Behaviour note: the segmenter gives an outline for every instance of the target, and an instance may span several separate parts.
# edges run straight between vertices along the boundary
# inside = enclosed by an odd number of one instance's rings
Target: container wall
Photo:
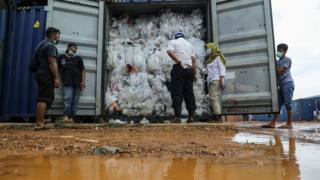
[[[1,96],[2,86],[3,78],[2,80],[3,74],[4,57],[5,55],[5,47],[7,34],[7,30],[8,26],[7,27],[8,19],[8,13],[6,9],[2,9],[0,6],[0,98]],[[1,104],[0,106],[1,108]]]
[[[102,72],[102,56],[103,54],[102,49],[103,43],[104,5],[103,1],[97,1],[81,0],[79,4],[72,1],[68,1],[50,0],[48,3],[47,27],[52,26],[60,29],[61,33],[60,42],[57,47],[60,54],[65,54],[68,42],[75,42],[78,46],[77,54],[83,58],[86,71],[86,88],[81,93],[77,115],[100,115],[102,108],[102,94],[101,90]],[[62,88],[55,92],[55,100],[52,107],[48,113],[52,115],[61,115],[63,112],[63,99]]]
[[[6,56],[4,65],[3,84],[3,90],[1,96],[1,117],[27,117],[34,116],[36,102],[37,88],[34,75],[29,72],[28,68],[34,48],[40,41],[44,39],[45,26],[46,18],[46,14],[43,7],[39,7],[26,10],[14,11],[15,10],[10,11],[9,20],[9,26],[7,46]]]
[[[252,120],[255,121],[271,121],[273,117],[273,115],[271,114],[260,114],[258,115],[253,115],[253,116]]]
[[[298,121],[301,120],[300,117],[301,116],[300,111],[300,106],[301,108],[299,101],[300,100],[297,100],[293,101],[292,107],[293,119],[294,121]],[[287,119],[287,111],[284,105],[281,109],[280,120],[282,121],[286,121]]]
[[[213,41],[219,44],[221,50],[225,55],[228,62],[226,80],[226,87],[223,93],[223,110],[226,114],[257,113],[272,113],[278,111],[275,67],[274,42],[272,19],[271,8],[271,4],[269,0],[239,0],[219,1],[211,0],[212,24]]]
[[[296,121],[310,121],[315,119],[315,111],[317,111],[317,103],[320,102],[320,97],[309,97],[311,98],[298,99],[293,101],[293,110],[292,108],[293,116],[293,120]],[[260,115],[254,115],[255,119],[256,120],[261,121],[268,120],[272,120],[272,115],[264,114]],[[287,119],[287,112],[285,107],[283,106],[281,110],[280,120],[282,121],[286,121]]]
[[[300,120],[305,121],[314,120],[314,111],[317,111],[317,103],[320,99],[320,97],[313,97],[309,98],[302,99],[298,100],[300,101],[299,105],[300,109]]]

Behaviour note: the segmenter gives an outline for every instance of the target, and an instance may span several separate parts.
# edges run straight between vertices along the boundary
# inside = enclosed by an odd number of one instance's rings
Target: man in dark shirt
[[[58,66],[57,61],[58,51],[55,45],[57,44],[60,38],[60,32],[57,28],[49,27],[46,31],[46,39],[40,43],[37,47],[35,52],[37,60],[39,63],[39,65],[35,73],[35,74],[39,89],[38,94],[36,114],[36,121],[35,130],[39,130],[44,129],[44,120],[46,111],[49,109],[54,99],[54,88],[59,88],[60,84],[60,79],[58,71]]]
[[[74,43],[69,43],[65,54],[64,55],[60,55],[58,59],[61,75],[64,87],[64,121],[67,122],[73,122],[74,117],[76,113],[81,90],[85,88],[85,70],[83,61],[81,57],[76,55],[77,49],[77,45]]]

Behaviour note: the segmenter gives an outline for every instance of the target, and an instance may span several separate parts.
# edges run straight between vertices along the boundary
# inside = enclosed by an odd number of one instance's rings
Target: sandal
[[[261,128],[274,129],[275,129],[275,126],[269,125],[270,124],[266,125],[262,125]]]
[[[285,125],[281,125],[283,126],[278,127],[278,129],[293,129],[293,126]]]
[[[34,127],[34,131],[48,130],[49,128],[44,125],[40,125],[42,126],[36,126]]]

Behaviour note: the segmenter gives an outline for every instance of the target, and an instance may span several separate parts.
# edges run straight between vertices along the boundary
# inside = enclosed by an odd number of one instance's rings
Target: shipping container
[[[7,118],[14,117],[29,117],[34,116],[35,110],[37,90],[35,79],[33,74],[29,72],[28,68],[34,48],[40,41],[44,39],[45,26],[46,22],[46,14],[43,7],[35,7],[33,8],[18,10],[10,10],[9,15],[9,26],[7,38],[7,50],[4,65],[3,82],[3,90],[1,94],[1,117]]]
[[[312,97],[305,98],[301,99],[298,99],[293,101],[293,110],[292,108],[293,114],[293,120],[296,121],[309,121],[314,120],[316,119],[315,114],[315,112],[319,111],[319,109],[317,109],[317,106],[320,101],[320,96],[314,96]],[[262,114],[260,115],[254,115],[254,119],[259,121],[272,120],[273,115],[266,114]],[[287,119],[287,111],[285,107],[283,106],[281,110],[280,120],[282,121],[286,121]]]
[[[177,1],[153,1],[134,3],[104,3],[104,1],[90,0],[83,0],[79,1],[69,0],[49,0],[45,9],[47,13],[46,20],[46,27],[53,26],[61,30],[61,43],[57,46],[60,53],[64,52],[68,42],[76,42],[79,46],[78,54],[84,58],[86,70],[86,84],[87,88],[83,91],[80,99],[78,115],[93,115],[98,116],[102,114],[104,110],[104,97],[106,82],[105,72],[106,70],[105,63],[107,60],[105,52],[105,46],[108,42],[108,29],[104,24],[110,24],[112,17],[122,15],[126,13],[133,14],[153,14],[157,13],[162,9],[170,8],[175,11],[190,12],[195,9],[199,8],[204,12],[205,16],[206,27],[208,31],[206,40],[218,43],[222,51],[229,60],[226,81],[227,85],[223,95],[223,114],[243,114],[266,113],[273,113],[278,111],[277,92],[276,85],[274,43],[271,4],[270,0],[201,0],[187,1],[183,0]],[[62,91],[60,89],[56,91],[56,99],[49,113],[52,115],[61,115],[63,107],[62,98]],[[19,108],[26,107],[33,111],[34,104],[26,100],[22,103],[17,103],[15,98],[11,106],[19,106],[17,115],[21,115]],[[15,86],[9,86],[10,91],[20,92],[23,88],[15,89],[27,81],[18,81],[5,82],[8,84],[14,84]],[[22,69],[26,70],[26,63],[24,67],[18,66],[19,68],[12,71],[14,74],[21,73]],[[35,84],[28,88],[28,93],[35,93]],[[29,74],[21,76],[24,78],[29,78]],[[19,48],[9,47],[18,51]],[[33,94],[29,99],[35,98]],[[16,75],[8,79],[16,78]]]
[[[86,88],[82,91],[77,114],[80,115],[85,115],[98,116],[102,114],[103,106],[103,87],[102,83],[103,71],[103,59],[104,15],[105,6],[103,1],[97,1],[81,0],[80,3],[74,3],[74,1],[64,1],[50,0],[46,8],[47,12],[47,27],[52,26],[61,30],[61,40],[58,46],[59,53],[64,53],[69,42],[74,42],[78,44],[79,49],[76,53],[83,57],[86,70]],[[63,104],[63,98],[62,89],[60,89],[55,92],[56,97],[49,114],[57,115],[58,114],[62,114]]]
[[[320,100],[320,96],[312,96],[314,97],[305,98],[297,100],[297,101],[299,108],[299,120],[304,121],[314,120],[315,118],[315,111],[317,111],[317,107],[318,103]]]
[[[197,8],[202,9],[206,15],[208,34],[207,40],[213,41],[219,44],[229,61],[227,77],[227,87],[223,96],[223,110],[225,114],[264,113],[278,112],[277,100],[274,46],[271,6],[270,0],[246,0],[228,1],[222,0],[172,1],[168,1],[137,3],[109,3],[105,5],[101,2],[88,1],[84,0],[74,4],[73,1],[67,1],[49,0],[48,9],[47,26],[54,26],[62,30],[62,44],[58,45],[60,53],[64,51],[67,42],[74,41],[80,44],[79,50],[79,55],[83,56],[85,60],[85,66],[88,67],[87,80],[88,88],[84,91],[80,101],[79,114],[88,115],[100,115],[103,110],[104,78],[104,62],[108,59],[103,59],[104,41],[108,43],[107,33],[109,29],[104,29],[104,23],[110,23],[112,17],[122,15],[126,13],[133,14],[149,14],[156,13],[165,8],[170,8],[176,11],[190,11]],[[61,114],[62,110],[62,95],[60,90],[57,97],[50,114]]]
[[[298,121],[301,120],[300,117],[300,106],[299,101],[295,100],[294,100],[292,104],[292,109],[293,117],[292,117],[294,121]],[[280,120],[282,121],[286,121],[287,119],[287,111],[284,105],[281,109]]]
[[[211,26],[211,32],[213,32],[213,40],[220,45],[221,49],[229,60],[226,79],[227,87],[223,96],[223,102],[224,112],[229,114],[250,113],[274,112],[278,111],[278,104],[275,71],[274,44],[271,5],[270,0],[245,0],[231,1],[220,0],[211,2],[211,17],[212,21]]]
[[[2,86],[3,78],[2,80],[3,72],[4,59],[5,53],[5,47],[7,34],[7,30],[8,26],[7,27],[8,21],[8,12],[7,10],[0,7],[0,98],[1,96]]]

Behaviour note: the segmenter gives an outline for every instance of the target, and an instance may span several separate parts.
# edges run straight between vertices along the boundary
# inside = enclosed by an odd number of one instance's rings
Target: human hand
[[[59,88],[61,84],[60,79],[59,78],[55,78],[54,81],[54,86],[55,88]]]

